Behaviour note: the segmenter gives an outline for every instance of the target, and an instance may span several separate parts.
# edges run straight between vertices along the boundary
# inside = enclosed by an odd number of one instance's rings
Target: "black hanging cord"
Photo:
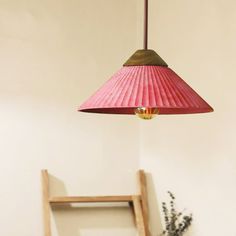
[[[147,50],[148,48],[148,0],[144,0],[144,49]]]

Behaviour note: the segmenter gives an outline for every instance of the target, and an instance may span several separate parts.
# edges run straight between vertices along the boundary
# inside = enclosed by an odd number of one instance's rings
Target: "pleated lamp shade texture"
[[[170,68],[163,66],[142,65],[140,66],[125,66],[112,76],[99,90],[80,106],[79,111],[85,112],[119,114],[135,114],[135,109],[140,107],[153,108],[157,108],[159,114],[180,114],[203,113],[213,111],[213,108],[205,101],[182,79],[172,70]]]

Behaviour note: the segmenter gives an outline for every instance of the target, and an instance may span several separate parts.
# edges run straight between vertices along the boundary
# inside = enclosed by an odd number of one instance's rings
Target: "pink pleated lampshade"
[[[201,113],[210,112],[214,109],[205,101],[185,82],[172,70],[165,64],[152,65],[152,63],[140,63],[141,65],[125,65],[106,82],[99,90],[80,106],[79,111],[85,112],[119,114],[135,114],[135,109],[140,107],[153,108],[157,108],[159,114],[178,114]]]

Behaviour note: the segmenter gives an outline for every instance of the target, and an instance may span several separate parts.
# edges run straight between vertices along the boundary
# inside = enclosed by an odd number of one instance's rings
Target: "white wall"
[[[132,193],[136,191],[136,182],[135,175],[138,168],[138,122],[131,117],[106,116],[83,114],[77,112],[77,107],[117,70],[136,47],[136,16],[135,1],[116,0],[82,1],[46,0],[25,1],[9,0],[0,2],[0,126],[1,134],[0,141],[1,145],[0,152],[1,161],[0,182],[1,189],[0,194],[1,209],[0,214],[0,235],[11,236],[42,236],[40,169],[47,168],[51,174],[53,193],[58,195],[66,193],[72,195],[120,194]],[[65,236],[114,235],[135,235],[132,216],[127,208],[105,210],[104,208],[87,210],[54,210],[54,220],[53,235]]]
[[[234,141],[235,134],[235,82],[234,57],[236,53],[235,38],[235,1],[212,0],[206,1],[169,0],[161,1],[150,0],[150,47],[154,49],[167,61],[169,65],[206,99],[216,110],[211,114],[176,116],[161,116],[150,122],[138,121],[133,117],[108,116],[76,113],[77,106],[109,78],[136,49],[142,47],[142,27],[143,1],[126,0],[46,1],[9,0],[0,2],[0,113],[1,146],[0,151],[1,161],[0,182],[1,188],[0,235],[13,236],[18,235],[25,236],[42,236],[40,173],[41,168],[47,168],[51,174],[52,194],[111,194],[136,192],[135,172],[140,166],[149,172],[149,190],[151,217],[151,228],[154,236],[160,231],[160,202],[166,199],[166,190],[172,190],[176,195],[179,208],[186,207],[194,214],[194,225],[190,234],[194,236],[221,235],[235,236],[236,192],[234,188],[236,177],[236,167]],[[127,208],[115,209],[103,209],[62,209],[54,211],[53,235],[63,236],[118,235],[135,235],[132,218]]]
[[[235,236],[236,232],[235,228],[236,196],[235,184],[236,180],[236,156],[235,141],[236,121],[235,76],[235,62],[236,48],[235,44],[236,28],[235,1],[209,0],[191,1],[185,0],[173,1],[169,0],[161,1],[150,0],[150,47],[156,50],[179,75],[195,89],[215,108],[215,112],[210,114],[189,115],[181,116],[161,116],[150,122],[140,122],[141,130],[140,136],[141,142],[141,166],[153,176],[149,182],[151,192],[156,192],[156,199],[151,195],[152,235],[157,235],[160,226],[159,215],[156,211],[162,202],[168,200],[166,191],[171,190],[176,194],[179,210],[186,207],[194,216],[194,222],[191,232],[192,236],[222,235]]]

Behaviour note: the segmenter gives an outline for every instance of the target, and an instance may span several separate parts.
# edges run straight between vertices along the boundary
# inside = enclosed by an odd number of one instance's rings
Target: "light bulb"
[[[140,118],[145,120],[149,120],[155,117],[158,113],[158,109],[156,108],[149,108],[143,107],[139,107],[135,109],[135,114]]]

